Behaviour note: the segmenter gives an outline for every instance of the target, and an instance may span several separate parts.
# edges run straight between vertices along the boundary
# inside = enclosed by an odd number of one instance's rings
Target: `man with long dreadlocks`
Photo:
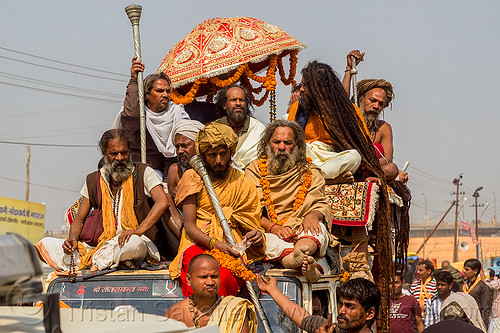
[[[399,174],[401,182],[406,183],[408,179],[408,175],[405,171],[400,173],[397,167],[393,162],[393,137],[391,125],[386,121],[379,119],[380,114],[391,102],[394,97],[393,88],[390,82],[383,79],[364,79],[357,83],[358,99],[358,105],[366,123],[370,138],[373,143],[383,171],[388,182],[393,181]]]
[[[290,110],[289,119],[297,121],[305,130],[307,141],[315,139],[329,144],[334,152],[350,151],[355,150],[361,157],[360,170],[354,175],[357,180],[376,180],[382,188],[386,187],[385,177],[371,143],[366,127],[358,110],[351,102],[342,84],[329,65],[315,61],[308,64],[302,71],[302,79],[300,107],[296,106]],[[389,282],[393,271],[390,232],[392,218],[390,205],[387,191],[380,191],[379,204],[375,218],[374,229],[376,233],[376,246],[375,267],[384,267],[377,278],[383,294],[381,310],[382,316],[382,331],[388,331]],[[368,251],[368,236],[364,227],[352,227],[352,237],[359,239],[354,247],[361,256],[362,268],[369,276],[369,267],[366,255]]]
[[[399,170],[393,162],[393,137],[391,125],[384,120],[379,119],[380,115],[388,105],[389,106],[394,98],[394,92],[391,83],[383,79],[364,79],[357,83],[357,98],[356,102],[367,126],[368,131],[386,178],[387,182],[392,182],[399,174],[399,180],[405,185],[408,180],[408,173]],[[352,50],[347,55],[347,61],[345,73],[342,83],[349,96],[350,90],[351,72],[353,65],[351,56],[355,58],[356,64],[363,60],[365,53],[358,50]]]

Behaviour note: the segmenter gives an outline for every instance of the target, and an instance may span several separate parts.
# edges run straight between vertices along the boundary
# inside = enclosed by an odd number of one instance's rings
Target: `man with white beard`
[[[306,146],[304,130],[297,123],[281,119],[267,125],[259,144],[259,159],[251,163],[245,170],[245,176],[252,180],[257,188],[263,209],[261,224],[266,229],[266,255],[272,260],[279,260],[285,268],[302,268],[302,272],[309,280],[314,281],[318,280],[320,275],[316,260],[324,256],[330,240],[324,221],[330,221],[330,209],[325,194],[325,181],[319,168],[306,158]]]
[[[45,238],[36,244],[39,254],[54,269],[69,270],[71,265],[71,256],[75,255],[74,264],[80,269],[96,266],[100,270],[110,267],[116,267],[120,261],[143,260],[148,255],[156,260],[160,259],[155,243],[157,234],[156,224],[169,205],[160,180],[154,169],[144,164],[131,162],[130,149],[132,138],[125,130],[113,129],[105,132],[98,143],[104,158],[104,164],[101,169],[88,175],[81,191],[83,198],[74,222],[71,225],[68,238],[64,240]],[[102,217],[102,233],[96,237],[96,244],[90,246],[81,239],[83,229],[91,209],[101,209]],[[153,198],[154,204],[150,209],[148,202],[148,197]]]

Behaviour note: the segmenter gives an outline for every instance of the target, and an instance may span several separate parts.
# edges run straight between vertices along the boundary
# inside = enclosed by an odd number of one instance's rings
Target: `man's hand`
[[[281,239],[286,239],[292,236],[293,234],[293,232],[291,228],[278,225],[274,225],[270,230],[270,232],[276,235]]]
[[[118,238],[118,241],[119,247],[123,247],[123,246],[130,238],[133,235],[141,236],[141,233],[136,229],[134,230],[123,230],[120,234]]]
[[[71,237],[67,239],[66,239],[63,244],[62,247],[65,254],[71,255],[77,248],[77,241],[75,238]]]
[[[403,171],[399,171],[398,177],[401,182],[405,185],[407,184],[409,179],[408,177],[408,173]]]
[[[252,230],[246,234],[245,237],[247,241],[252,245],[250,246],[256,246],[258,247],[263,245],[264,238],[263,237],[263,233],[258,230]]]
[[[356,66],[362,61],[365,54],[365,52],[362,52],[362,53],[358,50],[353,50],[349,52],[350,53],[346,56],[347,58],[347,65],[346,69],[352,69],[352,65],[353,67],[351,56],[352,56],[355,58],[356,62]]]
[[[221,251],[234,257],[240,257],[240,254],[229,244],[225,242],[220,241],[216,240],[214,244],[214,247]]]
[[[373,182],[379,185],[380,187],[381,185],[381,180],[379,178],[375,177],[367,177],[365,180],[365,182]]]
[[[297,232],[299,234],[303,231],[307,233],[308,232],[315,236],[319,235],[321,232],[320,222],[317,218],[317,217],[312,214],[308,214],[304,219]]]
[[[256,277],[257,284],[260,290],[264,292],[270,294],[268,293],[272,290],[276,290],[278,289],[277,285],[277,281],[275,277],[269,276],[269,279],[266,279],[264,276],[257,274]]]
[[[289,104],[291,105],[298,100],[299,100],[300,96],[300,92],[301,91],[297,90],[296,91],[292,93],[290,97]]]
[[[329,327],[327,323],[325,323],[325,324],[318,328],[315,332],[316,333],[333,333],[335,328],[335,325],[333,325]]]
[[[137,56],[136,56],[132,59],[131,74],[131,78],[133,79],[137,79],[137,73],[140,72],[144,72],[145,65],[144,67],[144,65],[141,61],[137,60]]]

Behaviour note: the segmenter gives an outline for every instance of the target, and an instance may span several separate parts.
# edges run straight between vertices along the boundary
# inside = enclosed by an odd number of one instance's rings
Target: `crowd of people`
[[[500,314],[499,281],[493,270],[486,277],[481,263],[478,259],[472,258],[464,261],[462,273],[455,268],[446,260],[442,262],[441,268],[435,269],[434,264],[429,260],[420,261],[417,265],[417,279],[411,283],[407,289],[403,289],[404,280],[401,274],[396,274],[394,278],[392,288],[390,316],[391,332],[440,332],[444,330],[457,332],[500,332],[500,326],[497,320]]]
[[[389,244],[392,213],[385,188],[397,179],[404,184],[408,181],[407,173],[400,171],[393,161],[394,150],[391,126],[379,116],[394,98],[393,86],[384,79],[361,80],[357,85],[358,99],[352,102],[349,97],[352,61],[361,62],[365,53],[351,51],[347,57],[346,74],[342,82],[328,64],[312,61],[303,68],[301,82],[294,87],[286,120],[281,119],[265,125],[252,116],[252,97],[242,85],[234,84],[218,91],[214,104],[197,102],[183,106],[171,102],[171,79],[163,73],[148,75],[144,81],[146,124],[146,163],[141,163],[137,73],[144,71],[144,64],[133,57],[130,78],[123,107],[117,116],[113,128],[104,133],[99,142],[104,165],[86,177],[67,240],[45,238],[35,245],[41,258],[59,272],[90,268],[102,270],[123,265],[134,267],[142,260],[153,264],[168,259],[170,276],[179,281],[185,300],[168,309],[166,316],[196,327],[216,324],[227,332],[256,332],[255,309],[250,302],[237,296],[252,273],[263,261],[300,272],[313,283],[331,268],[324,257],[328,249],[338,246],[340,236],[332,225],[331,210],[324,186],[374,181],[382,189],[376,214],[378,220],[377,237],[382,246]],[[257,283],[261,291],[269,294],[296,325],[309,332],[369,332],[383,304],[383,296],[374,281],[369,255],[369,235],[366,226],[342,228],[349,236],[351,256],[358,259],[349,263],[350,279],[339,288],[339,312],[337,328],[321,316],[311,315],[280,293],[275,280],[258,274]],[[420,279],[410,288],[413,298],[404,296],[402,290],[403,279],[399,274],[393,277],[393,299],[390,313],[399,322],[393,327],[413,328],[413,319],[419,332],[443,318],[439,311],[452,285],[446,270],[432,278],[432,269],[424,263],[418,270]],[[199,156],[221,206],[216,208],[205,179],[189,164],[194,155]],[[489,287],[466,274],[465,292],[472,295]],[[237,246],[230,245],[217,212],[220,207]],[[379,268],[379,276],[389,276],[391,272]],[[238,270],[240,257],[248,268]]]

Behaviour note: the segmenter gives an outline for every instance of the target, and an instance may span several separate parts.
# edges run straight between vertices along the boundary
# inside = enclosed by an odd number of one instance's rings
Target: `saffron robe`
[[[217,180],[212,183],[236,243],[241,242],[244,236],[248,231],[257,230],[265,232],[260,223],[261,206],[255,185],[238,170],[230,167],[228,176],[223,180]],[[197,209],[196,214],[196,226],[207,235],[220,241],[224,241],[223,230],[202,179],[195,170],[191,169],[185,172],[179,183],[175,201],[177,206],[183,202],[189,195],[196,194]],[[184,250],[195,243],[186,233],[184,228],[181,237],[178,253],[169,267],[170,275],[174,279],[179,277],[182,267],[182,259]],[[263,259],[265,255],[265,244],[258,248],[250,247],[243,256],[244,262],[248,264]]]

